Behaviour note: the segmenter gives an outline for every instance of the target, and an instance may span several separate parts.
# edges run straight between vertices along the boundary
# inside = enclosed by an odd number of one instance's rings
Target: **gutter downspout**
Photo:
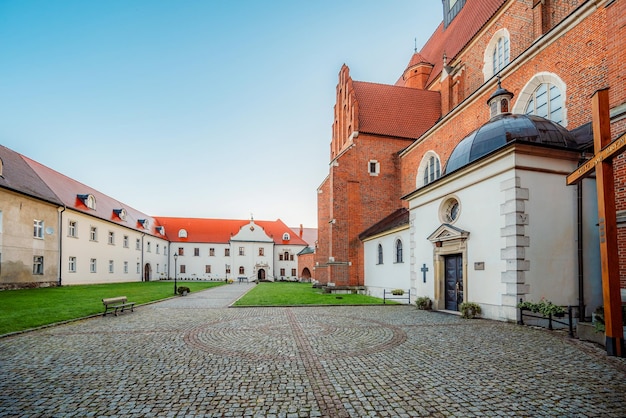
[[[140,281],[143,282],[144,280],[144,239],[146,234],[144,232],[142,235],[141,241],[142,239],[141,250],[141,266],[140,270],[141,274]]]
[[[63,216],[63,213],[66,209],[66,205],[57,207],[58,213],[58,245],[59,249],[58,254],[59,252],[58,265],[58,282],[57,284],[59,287],[62,286],[62,247],[63,249],[62,242],[62,230],[63,224],[62,220]]]
[[[582,221],[583,217],[583,208],[582,204],[583,200],[583,181],[579,181],[577,185],[577,237],[578,241],[577,245],[578,259],[578,281],[579,307],[578,305],[579,313],[579,321],[584,321],[585,317],[584,289],[583,258],[583,225]]]

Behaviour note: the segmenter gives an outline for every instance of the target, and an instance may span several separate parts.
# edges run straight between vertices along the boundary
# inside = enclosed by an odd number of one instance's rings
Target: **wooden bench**
[[[110,311],[116,315],[118,315],[118,311],[123,312],[126,308],[130,308],[133,313],[134,309],[135,302],[127,302],[127,296],[121,296],[119,297],[107,298],[103,298],[102,301],[105,308],[103,315],[104,317]]]

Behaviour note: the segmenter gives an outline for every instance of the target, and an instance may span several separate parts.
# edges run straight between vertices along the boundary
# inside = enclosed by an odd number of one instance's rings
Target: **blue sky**
[[[1,0],[0,9],[0,143],[150,215],[216,218],[282,220],[291,226],[317,227],[317,189],[327,174],[335,92],[341,64],[348,64],[353,79],[393,85],[409,62],[415,46],[421,48],[441,20],[441,0],[325,0],[313,1],[89,0]]]

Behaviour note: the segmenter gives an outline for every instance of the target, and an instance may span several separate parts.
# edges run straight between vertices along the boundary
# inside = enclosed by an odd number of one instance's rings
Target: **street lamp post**
[[[174,257],[175,265],[175,272],[174,289],[174,295],[176,295],[177,291],[177,261],[178,255],[176,252],[173,257]]]

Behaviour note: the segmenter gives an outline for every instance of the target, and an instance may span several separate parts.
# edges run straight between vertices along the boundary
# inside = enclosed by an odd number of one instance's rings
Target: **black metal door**
[[[462,254],[445,256],[445,309],[448,310],[459,311],[459,306],[463,300],[463,287],[462,264]]]

